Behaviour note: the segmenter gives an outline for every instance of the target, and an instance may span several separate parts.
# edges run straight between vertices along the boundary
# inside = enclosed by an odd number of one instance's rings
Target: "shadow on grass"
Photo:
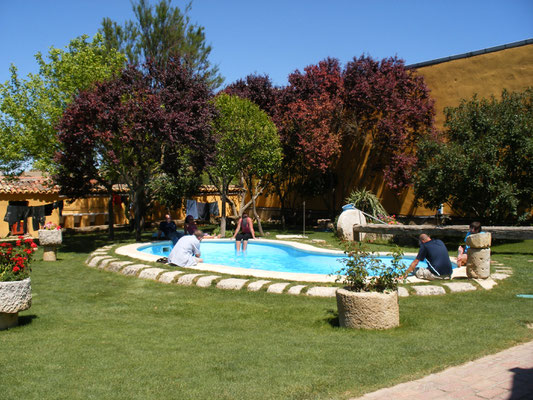
[[[326,318],[326,322],[332,327],[335,328],[339,328],[340,326],[339,320],[338,313],[336,310],[330,309],[326,311],[328,315]]]
[[[63,235],[63,243],[59,253],[89,253],[103,246],[130,242],[134,241],[135,233],[127,230],[119,230],[115,232],[115,236],[113,241],[109,240],[105,231],[99,232],[82,232],[68,233]],[[142,235],[142,241],[150,241],[152,232],[147,232]]]
[[[29,325],[32,323],[33,319],[37,319],[38,317],[38,316],[33,314],[31,315],[18,316],[18,326],[24,326]]]

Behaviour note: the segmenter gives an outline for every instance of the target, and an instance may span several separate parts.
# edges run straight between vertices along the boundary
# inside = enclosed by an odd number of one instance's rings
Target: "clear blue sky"
[[[396,55],[410,64],[533,38],[533,0],[396,0],[260,0],[194,0],[191,14],[192,21],[205,27],[207,40],[212,46],[211,61],[218,65],[228,84],[251,73],[267,73],[278,86],[286,84],[288,74],[329,56],[339,58],[342,64],[363,53],[379,59]],[[9,65],[14,62],[22,75],[37,71],[34,54],[39,51],[46,53],[50,46],[63,47],[73,38],[82,34],[95,35],[104,16],[120,22],[133,17],[130,0],[0,0],[0,83],[9,78]],[[173,0],[174,5],[183,6],[186,2]]]

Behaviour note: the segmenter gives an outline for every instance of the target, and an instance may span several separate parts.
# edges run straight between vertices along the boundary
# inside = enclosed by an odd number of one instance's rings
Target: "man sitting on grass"
[[[420,248],[418,254],[409,267],[403,277],[404,280],[417,266],[420,261],[426,260],[429,268],[417,268],[415,274],[416,277],[420,279],[430,280],[441,279],[450,279],[452,272],[452,266],[446,246],[441,240],[437,239],[432,240],[428,234],[422,234],[419,236],[420,244]]]

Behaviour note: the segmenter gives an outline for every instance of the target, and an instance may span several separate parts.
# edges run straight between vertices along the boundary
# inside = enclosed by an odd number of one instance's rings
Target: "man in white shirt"
[[[187,267],[197,265],[197,263],[204,261],[200,257],[200,243],[204,236],[203,231],[197,230],[191,235],[187,235],[180,238],[172,250],[168,258],[168,263],[183,267]]]

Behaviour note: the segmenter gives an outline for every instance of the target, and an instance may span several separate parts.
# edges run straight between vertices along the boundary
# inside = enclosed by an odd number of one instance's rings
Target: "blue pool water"
[[[283,272],[321,274],[325,275],[334,274],[344,265],[341,260],[347,257],[343,254],[328,254],[297,249],[289,245],[273,243],[249,242],[246,253],[236,253],[234,241],[202,241],[201,248],[201,256],[205,263],[252,269]],[[167,258],[172,248],[170,241],[156,244],[143,246],[137,250]],[[414,257],[404,257],[402,263],[408,267]],[[390,264],[392,257],[382,256],[383,262]],[[426,262],[420,262],[418,266],[427,268]]]

